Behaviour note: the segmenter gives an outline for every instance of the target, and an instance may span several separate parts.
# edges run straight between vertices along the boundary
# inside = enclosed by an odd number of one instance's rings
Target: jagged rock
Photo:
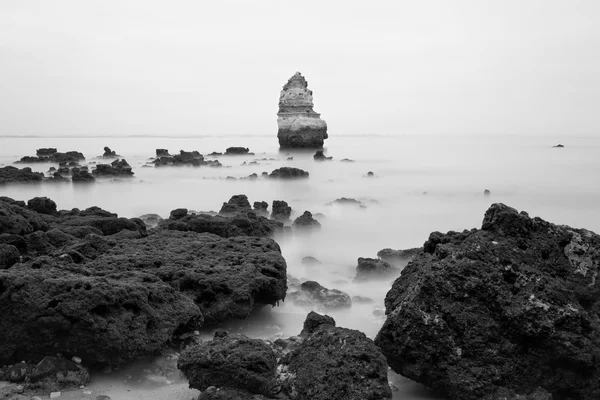
[[[358,260],[358,264],[356,268],[357,274],[353,281],[358,282],[381,279],[389,279],[394,278],[400,275],[401,270],[393,266],[387,262],[379,259],[365,258],[360,257]]]
[[[56,203],[52,200],[46,197],[36,197],[31,199],[27,203],[27,207],[32,210],[41,214],[53,215],[57,214],[57,207]]]
[[[248,148],[240,147],[231,147],[227,148],[224,155],[252,155],[255,153],[250,153]]]
[[[332,157],[326,157],[323,152],[323,150],[317,150],[314,156],[313,157],[315,161],[322,161],[331,160],[334,158]]]
[[[87,171],[85,170],[77,170],[72,173],[72,182],[75,183],[91,183],[96,181],[95,177]]]
[[[77,162],[85,159],[82,153],[75,151],[69,151],[65,153],[57,152],[50,153],[47,155],[39,155],[34,157],[28,156],[23,157],[15,163],[34,163],[47,162],[62,163]],[[41,150],[49,150],[47,149],[38,149]]]
[[[106,164],[100,164],[96,165],[96,169],[92,171],[92,174],[100,176],[133,176],[133,172],[131,167],[124,158],[120,160],[114,160],[110,165]]]
[[[13,246],[19,251],[19,254],[23,255],[27,253],[27,244],[23,237],[15,234],[2,233],[0,236],[0,244],[5,244]]]
[[[273,170],[269,176],[271,178],[291,179],[302,178],[309,178],[309,173],[301,169],[293,167],[282,167],[277,169]]]
[[[171,155],[169,153],[167,149],[156,149],[156,157],[170,157]]]
[[[136,218],[127,219],[129,218],[120,217],[116,214],[108,212],[97,207],[91,207],[76,214],[64,216],[64,220],[60,224],[60,228],[65,227],[75,227],[88,226],[93,227],[99,230],[105,235],[113,235],[123,230],[127,230],[137,232],[139,236],[146,236],[146,226],[140,219]]]
[[[403,271],[386,296],[386,321],[376,338],[376,344],[381,347],[390,365],[396,372],[429,386],[451,399],[474,400],[493,395],[501,387],[523,396],[530,396],[539,386],[557,398],[600,399],[600,290],[595,280],[600,260],[600,236],[588,230],[553,224],[501,204],[494,204],[487,210],[480,230],[431,234],[423,249]]]
[[[189,152],[188,151],[180,150],[180,154],[172,156],[168,155],[158,157],[158,158],[153,161],[156,167],[167,166],[178,166],[189,165],[194,166],[209,165],[205,161],[203,155],[197,151],[193,151]]]
[[[46,356],[36,365],[31,370],[31,372],[26,375],[25,379],[27,383],[25,387],[29,390],[42,390],[46,392],[53,392],[70,389],[77,389],[82,386],[88,385],[90,381],[90,376],[87,370],[80,365],[61,357],[51,356]]]
[[[565,146],[561,144],[559,144],[552,147],[556,148],[564,148]]]
[[[313,102],[312,91],[308,89],[308,84],[304,77],[298,72],[288,80],[288,81],[281,92],[279,101],[278,124],[278,135],[279,143],[281,148],[323,148],[324,140],[328,138],[326,122],[320,119],[320,114],[313,111]]]
[[[239,389],[255,394],[269,395],[273,392],[275,384],[276,358],[272,349],[262,340],[249,338],[244,335],[237,334],[215,337],[212,341],[193,346],[182,353],[177,365],[189,380],[190,387],[203,391],[212,386],[224,387],[228,389]]]
[[[292,210],[290,206],[288,206],[287,202],[280,200],[274,200],[272,204],[272,208],[271,219],[284,222],[289,220],[291,215]]]
[[[264,201],[260,201],[262,202],[254,202],[253,207],[256,212],[264,214],[264,215],[268,215],[268,203]]]
[[[423,251],[423,248],[414,248],[403,250],[395,250],[388,248],[386,248],[381,250],[377,253],[377,257],[384,261],[396,266],[400,267],[404,267],[410,261],[419,253]]]
[[[383,400],[392,398],[392,392],[388,384],[386,360],[374,343],[360,331],[337,327],[333,318],[312,313],[307,318],[303,332],[307,336],[295,349],[282,357],[278,366],[278,381],[282,392],[294,399],[329,400],[333,399],[356,400]]]
[[[223,204],[222,209],[218,212],[221,214],[234,213],[244,211],[252,210],[251,206],[246,195],[242,194],[232,196],[228,202]]]
[[[0,167],[0,184],[15,183],[36,183],[41,182],[44,178],[44,174],[37,172],[33,172],[31,168],[27,167],[21,169],[11,166]]]
[[[117,155],[115,151],[111,150],[110,148],[106,146],[104,149],[103,157],[108,158],[112,158],[121,157]]]
[[[0,243],[0,269],[7,269],[13,266],[15,263],[19,261],[20,255],[19,250],[15,246],[7,244]]]
[[[302,265],[311,266],[322,265],[322,263],[318,260],[316,258],[309,256],[305,257],[303,257],[301,261]]]
[[[22,236],[38,230],[42,230],[44,231],[48,229],[48,224],[45,219],[47,217],[22,206],[10,202],[0,201],[0,234],[4,233],[18,235]]]
[[[313,218],[312,213],[308,211],[305,211],[302,215],[294,220],[293,226],[297,228],[306,229],[320,228],[322,226],[321,225],[317,220]]]
[[[351,307],[352,304],[350,296],[346,293],[336,289],[328,289],[322,286],[318,282],[312,281],[305,281],[300,286],[300,290],[289,293],[288,298],[295,304],[303,306],[318,306],[324,309],[329,309],[346,308]]]
[[[37,156],[48,157],[58,152],[56,148],[41,148],[36,150],[36,154]]]

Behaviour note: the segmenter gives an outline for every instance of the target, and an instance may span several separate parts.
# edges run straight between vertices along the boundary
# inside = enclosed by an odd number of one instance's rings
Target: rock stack
[[[328,138],[326,122],[320,119],[320,114],[313,111],[313,102],[312,91],[308,89],[307,80],[298,72],[288,80],[288,81],[281,92],[279,101],[278,124],[278,135],[279,143],[281,148],[323,148],[324,140]]]

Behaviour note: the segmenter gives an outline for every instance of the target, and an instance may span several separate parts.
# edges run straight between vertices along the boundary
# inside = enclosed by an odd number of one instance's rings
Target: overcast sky
[[[278,98],[282,86],[297,70],[303,73],[314,93],[315,109],[328,122],[330,134],[526,134],[595,135],[600,133],[600,0],[523,0],[269,1],[39,0],[0,0],[0,135],[241,135],[275,135]]]

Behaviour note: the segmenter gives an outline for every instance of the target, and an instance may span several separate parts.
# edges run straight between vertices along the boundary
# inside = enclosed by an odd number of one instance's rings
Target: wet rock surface
[[[505,398],[549,399],[544,393],[535,394],[539,387],[558,399],[600,399],[600,294],[596,280],[600,257],[600,236],[587,230],[556,225],[501,204],[493,204],[486,212],[481,229],[460,232],[432,233],[424,246],[424,252],[417,255],[403,271],[386,296],[386,321],[375,341],[381,348],[392,368],[403,375],[422,383],[454,399],[467,400],[504,398],[496,394],[503,390],[511,395]]]

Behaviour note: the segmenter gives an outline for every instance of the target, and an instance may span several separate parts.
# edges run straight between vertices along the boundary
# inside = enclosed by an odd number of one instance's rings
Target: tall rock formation
[[[278,135],[279,143],[281,148],[323,148],[324,140],[328,138],[326,122],[321,119],[319,114],[313,111],[313,100],[312,91],[308,89],[307,80],[297,71],[288,81],[281,91],[279,102],[278,123]]]

